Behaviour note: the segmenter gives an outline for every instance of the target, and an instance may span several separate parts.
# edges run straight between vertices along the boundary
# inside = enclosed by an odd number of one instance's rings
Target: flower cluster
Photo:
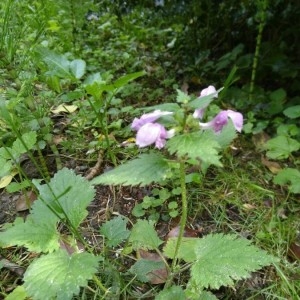
[[[155,147],[159,149],[163,148],[166,142],[166,139],[173,137],[175,133],[174,129],[167,131],[164,126],[157,122],[156,121],[161,117],[173,114],[173,112],[163,112],[159,110],[155,110],[154,112],[145,114],[139,118],[135,118],[131,124],[131,128],[137,132],[136,143],[140,148],[155,144]],[[199,122],[200,127],[203,129],[213,129],[217,133],[221,132],[222,128],[228,123],[228,118],[231,119],[235,128],[239,132],[241,132],[243,124],[243,116],[241,113],[230,110],[224,110],[219,113],[210,121],[206,123]],[[214,86],[210,86],[201,91],[199,98],[210,95],[213,97],[219,96]],[[193,117],[201,120],[204,114],[205,108],[197,109],[193,112]]]

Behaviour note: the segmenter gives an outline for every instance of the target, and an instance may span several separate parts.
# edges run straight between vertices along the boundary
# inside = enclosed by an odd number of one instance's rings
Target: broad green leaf
[[[143,111],[152,111],[156,110],[167,111],[175,112],[180,109],[180,106],[176,103],[162,103],[164,104],[160,104],[148,107],[143,109]]]
[[[143,186],[148,185],[153,182],[161,182],[168,178],[167,177],[169,173],[169,165],[167,161],[163,156],[159,154],[152,153],[150,154],[142,154],[136,159],[127,162],[122,165],[117,167],[114,169],[95,178],[91,182],[95,185],[99,184],[116,185],[139,185]]]
[[[185,300],[187,299],[183,290],[180,286],[172,286],[169,288],[165,289],[158,294],[155,298],[155,300]]]
[[[93,199],[95,194],[95,191],[89,181],[80,176],[75,174],[74,171],[64,168],[56,173],[49,183],[49,184],[40,185],[35,181],[34,183],[38,189],[40,194],[39,198],[46,202],[47,205],[51,208],[59,215],[61,219],[65,219],[65,214],[76,229],[87,215],[87,207]]]
[[[295,193],[300,193],[300,174],[299,170],[291,168],[288,168],[281,170],[274,178],[273,180],[275,184],[284,185],[288,184],[288,188],[290,192]]]
[[[70,69],[71,73],[75,76],[76,79],[80,79],[85,73],[86,69],[86,64],[84,60],[78,59],[74,59],[70,64]]]
[[[13,144],[12,146],[12,150],[20,154],[26,153],[27,151],[32,149],[36,142],[37,136],[36,132],[31,131],[31,132],[24,133],[22,136],[22,142],[21,139],[17,139]]]
[[[201,288],[207,288],[218,289],[222,286],[234,286],[234,280],[238,280],[250,277],[251,272],[258,270],[265,266],[269,265],[276,261],[273,257],[269,255],[264,251],[251,244],[249,240],[237,237],[236,235],[231,235],[216,234],[212,235],[209,235],[199,240],[195,249],[196,257],[196,261],[191,268],[191,286],[195,285]]]
[[[167,148],[171,154],[176,154],[180,157],[184,157],[186,156],[191,159],[199,159],[206,164],[212,164],[218,166],[222,166],[218,152],[220,146],[214,138],[213,133],[209,131],[199,131],[200,132],[195,132],[176,136],[170,139],[167,143]]]
[[[147,73],[144,71],[134,73],[125,75],[116,80],[113,84],[114,87],[117,88],[123,87],[125,85],[131,81],[135,79],[145,75]]]
[[[237,133],[233,124],[231,120],[229,120],[228,124],[225,126],[223,128],[220,134],[216,134],[212,132],[213,133],[213,137],[218,143],[222,149],[223,149],[229,146],[234,139],[236,138],[237,134]]]
[[[206,96],[200,97],[192,101],[188,104],[191,109],[202,109],[207,107],[214,99],[223,88],[221,88],[214,93]]]
[[[70,255],[65,251],[60,249],[60,250],[50,254],[42,256],[34,261],[28,268],[24,275],[24,286],[29,295],[35,299],[50,299],[65,300],[72,299],[73,295],[78,295],[81,287],[86,286],[88,282],[97,271],[97,267],[99,259],[90,253],[74,253]]]
[[[270,139],[266,144],[264,148],[268,150],[266,154],[269,158],[274,159],[284,159],[288,158],[291,153],[300,149],[300,143],[296,140],[286,136],[277,136],[277,137]]]
[[[107,240],[106,241],[107,246],[112,247],[114,247],[118,245],[123,241],[127,239],[130,233],[130,232],[126,227],[128,221],[123,217],[119,216],[103,224],[100,229],[100,233],[105,236]]]
[[[69,60],[63,55],[55,53],[56,52],[52,51],[45,47],[38,47],[37,50],[36,50],[41,59],[45,62],[48,67],[49,71],[46,72],[46,75],[51,76],[56,76],[64,79],[66,78],[70,78],[71,76],[70,71],[69,73],[70,64]]]
[[[164,241],[160,240],[158,236],[156,231],[154,230],[153,223],[149,221],[143,220],[138,220],[136,224],[133,227],[128,241],[132,243],[134,249],[143,249],[148,250],[146,249],[152,250],[158,248],[163,242]]]
[[[177,256],[178,259],[182,259],[186,262],[192,262],[196,260],[196,255],[195,250],[200,239],[194,238],[183,237],[181,242]],[[165,256],[171,259],[173,259],[175,254],[175,251],[177,243],[177,238],[173,237],[175,238],[170,238],[168,239],[166,244],[163,249],[163,252]]]
[[[5,247],[17,245],[20,246],[25,246],[29,251],[38,252],[51,252],[59,248],[59,235],[56,228],[56,224],[44,218],[43,222],[38,222],[31,217],[33,216],[29,216],[24,223],[18,219],[14,222],[12,227],[10,227],[5,231],[0,233],[0,246]]]
[[[132,274],[136,275],[136,277],[139,281],[144,282],[148,282],[149,280],[149,273],[154,271],[157,270],[164,268],[165,266],[163,262],[164,261],[158,261],[143,259],[138,259],[134,264],[129,270]]]
[[[299,118],[300,116],[300,105],[296,105],[291,107],[290,107],[284,110],[283,113],[286,116],[292,119]]]
[[[14,291],[10,293],[5,299],[6,300],[23,300],[28,299],[28,295],[24,287],[25,286],[19,286],[13,290]]]

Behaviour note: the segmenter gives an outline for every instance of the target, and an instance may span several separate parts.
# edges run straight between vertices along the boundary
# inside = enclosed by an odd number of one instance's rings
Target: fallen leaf
[[[198,231],[187,227],[184,230],[184,237],[198,237],[199,233]],[[174,237],[178,237],[180,228],[179,226],[176,226],[167,234],[166,239],[172,238]]]
[[[76,111],[78,108],[78,106],[74,105],[72,105],[60,104],[58,107],[51,109],[51,112],[55,114],[58,114],[62,112],[68,113],[72,113]]]
[[[26,192],[19,197],[16,202],[16,211],[21,212],[19,211],[24,211],[30,209],[31,206],[33,202],[37,199],[37,195],[32,191],[27,191],[29,192]]]
[[[271,161],[270,161],[263,156],[262,156],[261,160],[262,164],[268,168],[273,174],[275,174],[280,173],[278,172],[282,170],[282,169],[279,163]]]
[[[148,279],[151,284],[160,284],[165,283],[168,277],[168,271],[166,267],[163,268],[159,269],[158,269],[151,272],[147,274]],[[152,261],[156,261],[163,262],[163,259],[156,253],[149,252],[141,249],[138,252],[139,256],[144,259]]]
[[[12,172],[11,173],[7,175],[2,177],[0,180],[0,189],[4,188],[9,185],[15,175],[19,173],[15,171],[14,171]]]
[[[63,235],[62,235],[59,241],[60,247],[60,248],[66,250],[70,256],[71,255],[74,253],[83,252],[85,251],[84,246],[81,242],[77,241],[74,240],[71,236]]]
[[[261,132],[252,136],[252,140],[256,148],[260,150],[263,150],[264,148],[265,143],[270,139],[270,136],[264,132]]]
[[[292,242],[289,247],[288,252],[288,256],[292,258],[293,259],[300,260],[300,244],[295,242]]]

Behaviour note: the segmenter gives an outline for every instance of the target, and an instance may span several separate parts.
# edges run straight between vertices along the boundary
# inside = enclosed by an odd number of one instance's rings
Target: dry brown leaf
[[[290,245],[288,252],[288,256],[289,256],[293,259],[300,260],[300,244],[295,242],[292,242]]]
[[[151,284],[160,284],[165,283],[168,277],[168,271],[166,267],[163,267],[163,268],[155,270],[147,274],[148,279]],[[149,252],[141,249],[138,252],[140,257],[147,260],[158,262],[163,262],[163,259],[156,253]]]
[[[20,195],[16,202],[16,211],[21,212],[19,211],[24,211],[30,209],[30,208],[33,203],[37,198],[37,196],[33,191],[29,191],[24,194]]]
[[[76,245],[74,239],[71,237],[66,235],[62,235],[59,241],[60,247],[60,248],[66,250],[70,256],[72,254],[75,252],[82,252],[85,250],[83,245],[81,242],[77,241],[76,240]]]
[[[199,233],[198,231],[190,228],[186,227],[184,231],[184,237],[198,237]],[[172,238],[174,237],[178,237],[180,228],[181,227],[177,226],[173,228],[172,228],[170,232],[167,234],[166,239]]]
[[[277,174],[282,169],[279,163],[271,161],[270,161],[263,156],[262,156],[261,160],[262,164],[268,168],[273,174]]]
[[[256,148],[260,150],[263,150],[265,144],[270,138],[270,136],[264,132],[260,132],[260,133],[253,135],[252,140]]]

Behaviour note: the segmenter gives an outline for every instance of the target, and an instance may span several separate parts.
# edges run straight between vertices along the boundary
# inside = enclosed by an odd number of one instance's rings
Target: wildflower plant
[[[236,136],[236,132],[241,132],[243,124],[243,114],[232,110],[222,110],[212,119],[206,120],[206,112],[209,105],[218,95],[222,89],[217,91],[212,85],[201,92],[199,97],[195,99],[179,90],[176,103],[169,103],[155,106],[153,111],[133,120],[131,129],[137,132],[135,141],[142,153],[136,158],[94,179],[93,184],[123,185],[128,186],[137,185],[144,186],[154,182],[162,184],[175,179],[179,179],[181,192],[181,211],[179,233],[177,237],[169,238],[164,248],[164,255],[172,260],[172,265],[168,268],[169,273],[162,296],[175,293],[179,298],[194,297],[199,294],[216,299],[211,293],[206,292],[205,288],[218,288],[223,285],[233,285],[233,279],[247,278],[251,272],[271,263],[275,260],[263,251],[255,247],[247,240],[239,239],[233,235],[214,234],[208,236],[204,239],[187,238],[183,236],[187,220],[188,203],[187,194],[187,168],[193,165],[200,165],[202,172],[206,172],[207,168],[212,165],[222,167],[220,151],[228,147]],[[183,296],[181,288],[172,286],[174,277],[180,272],[179,261],[181,260],[192,264],[191,277]],[[150,249],[159,251],[158,247],[163,243],[161,241],[155,245],[151,245]],[[141,249],[143,244],[149,243],[148,239],[140,238],[139,242]],[[143,273],[142,267],[135,265],[135,272]],[[153,148],[147,153],[143,152],[146,147]],[[225,255],[218,259],[219,252]],[[145,274],[150,271],[145,269]],[[157,153],[153,147],[159,150]],[[153,235],[152,240],[156,240]]]

